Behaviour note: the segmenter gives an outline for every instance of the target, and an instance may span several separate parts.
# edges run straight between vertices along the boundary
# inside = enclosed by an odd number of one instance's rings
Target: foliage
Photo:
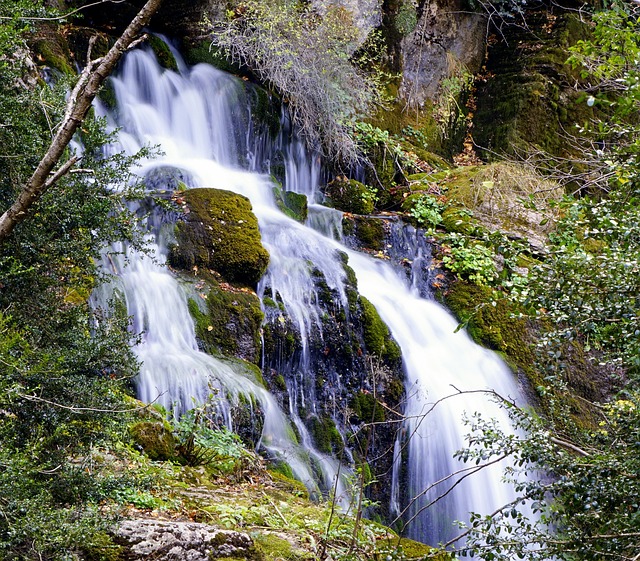
[[[640,146],[640,130],[629,110],[640,104],[637,61],[640,50],[636,17],[616,8],[596,15],[593,41],[580,41],[573,51],[572,63],[581,65],[587,78],[599,85],[591,86],[599,101],[608,104],[612,112],[607,122],[596,122],[582,129],[585,136],[596,131],[602,138],[602,148],[599,153],[599,169],[592,169],[590,173],[600,175],[599,190],[590,189],[590,196],[565,199],[560,206],[561,218],[554,233],[550,237],[549,254],[544,262],[532,268],[527,279],[514,292],[519,301],[525,305],[531,315],[547,320],[551,328],[540,345],[550,348],[549,353],[558,353],[556,341],[584,341],[587,351],[591,348],[600,352],[600,362],[622,367],[635,376],[640,372],[640,306],[638,281],[640,268],[640,172],[636,155]],[[591,149],[586,137],[584,151]],[[615,97],[610,97],[612,87],[616,89]]]
[[[427,194],[423,194],[414,203],[410,211],[410,215],[417,220],[419,225],[427,229],[427,235],[433,232],[438,225],[442,222],[442,214],[446,207],[444,203],[439,200],[435,197]]]
[[[137,362],[130,349],[129,319],[124,314],[90,310],[87,298],[101,278],[94,262],[111,239],[138,241],[134,233],[134,219],[124,206],[123,197],[134,194],[134,187],[115,194],[112,184],[129,185],[132,159],[117,155],[104,160],[100,147],[109,140],[101,121],[89,117],[77,140],[83,144],[82,172],[71,174],[57,182],[32,209],[29,216],[0,247],[0,421],[0,556],[4,559],[67,559],[82,551],[103,550],[96,558],[107,558],[110,545],[105,533],[110,515],[99,512],[97,505],[121,484],[114,479],[108,486],[93,470],[93,450],[122,439],[131,406],[126,400],[131,378],[137,373]],[[23,40],[31,25],[22,18],[47,16],[40,2],[0,2],[0,211],[7,209],[39,161],[63,115],[64,97],[70,84],[47,85],[40,79]]]
[[[213,473],[217,475],[237,475],[243,470],[256,463],[256,458],[246,450],[238,436],[230,431],[225,427],[218,427],[212,416],[212,411],[209,405],[205,404],[184,413],[179,419],[174,421],[174,433],[176,440],[176,446],[180,456],[180,460],[189,466],[197,466],[204,465]]]
[[[488,284],[498,277],[494,261],[494,254],[486,245],[456,233],[450,233],[444,239],[443,256],[442,261],[445,267],[458,275],[462,278],[481,285]]]
[[[583,69],[584,100],[607,108],[608,118],[580,125],[576,145],[581,147],[583,158],[570,163],[578,172],[566,172],[564,184],[573,182],[581,196],[564,198],[549,214],[556,221],[542,261],[531,261],[527,276],[513,276],[503,284],[527,318],[536,320],[538,334],[535,365],[544,379],[538,390],[554,418],[542,419],[507,404],[519,433],[506,435],[489,420],[470,419],[469,447],[458,454],[465,460],[480,463],[499,453],[513,455],[512,466],[507,470],[527,508],[518,499],[487,517],[475,516],[463,535],[466,545],[459,541],[459,554],[476,555],[484,559],[564,559],[573,561],[626,560],[636,557],[640,540],[638,512],[638,436],[640,428],[638,385],[640,346],[640,307],[638,279],[640,265],[640,181],[637,159],[640,134],[635,113],[638,106],[638,24],[636,15],[619,6],[595,16],[594,36],[577,44],[570,62]],[[597,386],[614,372],[625,373],[617,382],[624,391],[607,403],[590,403],[581,397],[582,404],[599,422],[584,418],[577,425],[566,422],[570,414],[563,397],[571,388],[574,353],[585,351],[588,363],[580,367],[602,378],[586,380]]]
[[[338,4],[327,4],[322,14],[316,11],[312,3],[284,0],[269,2],[262,0],[248,0],[237,4],[228,14],[226,22],[216,22],[212,37],[213,45],[225,49],[233,61],[245,65],[255,72],[261,80],[271,84],[288,100],[296,123],[311,145],[325,147],[326,155],[350,163],[361,159],[358,147],[351,134],[351,125],[359,116],[368,114],[376,103],[380,103],[380,74],[374,74],[376,66],[365,50],[358,51],[357,62],[352,57],[361,45],[362,39],[351,14]]]
[[[470,426],[469,447],[459,452],[460,458],[473,463],[485,462],[498,454],[512,454],[512,463],[506,474],[514,483],[520,498],[504,506],[492,516],[481,517],[476,514],[463,534],[467,545],[460,545],[458,553],[466,556],[476,554],[482,559],[499,560],[525,559],[536,560],[571,560],[632,559],[637,552],[639,519],[638,498],[640,490],[638,486],[640,413],[638,393],[625,400],[619,400],[602,407],[600,427],[587,435],[581,447],[554,436],[540,419],[518,409],[510,403],[504,401],[520,433],[506,435],[492,422],[474,417],[468,421]],[[529,505],[530,512],[520,506],[521,500]]]

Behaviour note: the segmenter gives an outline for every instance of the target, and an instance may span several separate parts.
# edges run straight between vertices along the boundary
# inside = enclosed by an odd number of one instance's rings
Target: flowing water
[[[457,391],[493,388],[507,396],[518,393],[510,373],[494,355],[474,345],[463,332],[456,333],[456,323],[448,313],[429,298],[425,274],[429,259],[428,248],[414,231],[396,227],[399,236],[393,247],[404,247],[412,267],[396,267],[342,245],[341,214],[319,204],[320,165],[317,157],[311,157],[299,140],[282,138],[272,141],[253,127],[245,85],[230,76],[204,64],[189,68],[180,63],[181,74],[160,69],[150,53],[140,50],[128,54],[114,83],[118,111],[106,112],[110,126],[121,129],[112,149],[133,153],[146,144],[161,146],[162,155],[143,161],[137,172],[150,180],[158,170],[179,170],[179,177],[190,187],[220,187],[249,197],[259,222],[263,241],[271,256],[269,268],[258,288],[259,295],[280,299],[301,340],[300,358],[287,384],[289,409],[286,417],[272,396],[238,367],[199,352],[187,304],[187,291],[163,264],[166,251],[161,235],[148,234],[156,259],[130,252],[128,265],[119,257],[104,262],[117,276],[112,285],[122,294],[135,321],[133,328],[144,335],[136,351],[143,364],[137,386],[140,398],[184,410],[213,392],[218,396],[220,416],[232,427],[231,409],[241,393],[251,393],[265,421],[260,445],[273,455],[287,459],[297,477],[313,488],[313,468],[320,473],[319,487],[326,490],[338,481],[337,495],[346,496],[341,474],[345,472],[334,459],[315,450],[307,429],[297,413],[301,406],[312,412],[317,405],[309,345],[312,336],[323,338],[314,271],[319,271],[336,299],[335,306],[347,308],[345,273],[340,254],[346,252],[357,276],[360,292],[374,304],[402,349],[408,397],[403,437],[395,443],[392,509],[409,521],[410,536],[433,544],[452,535],[452,520],[466,520],[470,510],[486,513],[510,499],[513,490],[500,483],[500,469],[487,470],[461,483],[434,508],[421,509],[454,481],[450,479],[423,495],[428,486],[465,467],[451,457],[454,451],[464,446],[463,414],[478,411],[507,423],[504,413],[482,394],[461,394],[441,402],[425,417],[434,402]],[[284,155],[285,189],[307,194],[311,203],[307,226],[282,215],[275,204],[271,178],[265,173],[276,148]],[[300,444],[293,439],[290,422],[296,425]]]

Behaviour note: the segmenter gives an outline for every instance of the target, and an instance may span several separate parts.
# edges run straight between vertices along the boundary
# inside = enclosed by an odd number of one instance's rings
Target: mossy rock
[[[392,338],[389,330],[387,326],[380,317],[374,306],[364,297],[360,295],[360,301],[363,313],[363,336],[367,351],[382,358],[389,363],[393,364],[401,359],[401,351],[399,346]]]
[[[189,309],[195,323],[197,335],[206,352],[216,355],[220,354],[244,359],[253,363],[258,363],[261,355],[260,330],[264,316],[260,306],[260,301],[255,293],[233,289],[224,290],[211,279],[208,284],[210,288],[206,296],[206,308],[204,312],[194,299],[189,300]]]
[[[445,303],[461,323],[465,324],[469,335],[479,344],[501,353],[514,370],[520,369],[528,376],[534,387],[541,383],[540,375],[534,370],[535,355],[534,351],[535,343],[531,339],[530,329],[525,320],[516,317],[517,309],[505,298],[495,299],[491,288],[477,285],[458,280],[451,284],[445,296]]]
[[[281,125],[280,116],[282,112],[282,101],[274,92],[268,91],[259,85],[249,82],[244,81],[251,108],[251,114],[252,118],[258,127],[267,131],[272,139],[276,139],[280,131]],[[275,160],[273,160],[271,165],[275,164]]]
[[[329,199],[332,206],[340,210],[354,214],[367,215],[372,213],[374,209],[374,201],[372,188],[356,180],[343,177],[338,177],[327,185],[325,190],[325,194]]]
[[[312,417],[309,422],[309,430],[314,440],[314,442],[318,450],[327,454],[338,454],[344,449],[344,442],[341,435],[336,426],[334,421],[327,415],[322,417]]]
[[[473,235],[478,229],[478,224],[471,214],[463,209],[449,207],[442,212],[442,221],[440,225],[448,232],[453,233],[459,233],[465,235]]]
[[[442,139],[438,123],[433,115],[433,104],[428,101],[422,109],[408,109],[404,100],[398,100],[390,107],[386,107],[378,112],[371,121],[372,125],[388,131],[394,135],[404,134],[413,145],[436,154],[440,154]],[[413,130],[416,134],[405,134]],[[389,92],[392,96],[394,91]]]
[[[308,203],[307,198],[304,194],[300,194],[290,191],[284,191],[279,184],[274,182],[273,192],[277,206],[284,214],[297,221],[303,223],[306,221],[308,214]]]
[[[367,217],[358,216],[354,218],[354,225],[353,232],[363,248],[374,250],[382,250],[386,234],[384,221],[380,219]]]
[[[176,237],[177,243],[172,246],[169,257],[170,264],[177,268],[191,270],[195,267],[203,267],[218,272],[225,280],[247,286],[255,287],[267,268],[269,257],[268,253],[262,245],[256,217],[253,213],[250,201],[245,197],[226,190],[204,188],[185,191],[183,197],[190,211],[176,227]]]
[[[360,391],[354,396],[351,403],[351,407],[355,415],[359,421],[365,423],[380,422],[384,422],[386,417],[384,408],[374,396],[373,394]]]
[[[474,142],[483,149],[483,156],[491,160],[506,154],[529,153],[532,145],[553,155],[572,157],[573,144],[566,141],[566,131],[572,130],[575,125],[593,121],[599,110],[588,107],[580,93],[570,85],[580,81],[579,71],[566,64],[569,47],[590,35],[589,26],[580,16],[569,13],[551,14],[546,8],[529,12],[527,28],[512,28],[505,30],[507,39],[490,47],[487,69],[491,77],[479,85],[476,98],[477,108],[474,117]]]
[[[105,532],[98,532],[92,534],[88,540],[81,544],[77,544],[78,548],[82,553],[82,559],[86,561],[123,561],[126,557],[126,548],[116,543],[111,535]]]
[[[148,43],[158,62],[163,68],[174,71],[178,71],[178,65],[176,60],[168,45],[159,37],[155,35],[149,35],[148,39]]]
[[[224,51],[212,45],[210,41],[201,41],[193,43],[186,48],[184,54],[185,60],[188,64],[193,65],[203,63],[211,65],[221,70],[234,74],[240,74],[240,67],[232,62],[226,55]]]
[[[67,40],[59,31],[57,27],[49,24],[42,24],[37,27],[36,31],[29,39],[29,45],[35,56],[37,62],[55,69],[63,74],[70,76],[76,75],[73,65],[72,56]]]
[[[176,442],[170,429],[162,422],[140,421],[130,426],[129,431],[135,443],[140,446],[147,456],[152,460],[162,461],[171,460],[176,457]]]
[[[452,166],[442,157],[413,143],[411,140],[407,140],[406,138],[400,142],[400,145],[405,152],[412,154],[422,162],[430,167],[435,171],[440,171],[452,168]]]

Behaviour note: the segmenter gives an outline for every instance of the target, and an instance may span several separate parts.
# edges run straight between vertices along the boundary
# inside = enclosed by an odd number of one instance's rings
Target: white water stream
[[[182,74],[161,69],[150,54],[138,50],[128,54],[117,78],[113,79],[119,110],[107,116],[111,126],[121,128],[114,149],[134,153],[145,144],[159,145],[165,155],[143,162],[138,172],[143,175],[157,167],[173,167],[184,171],[191,187],[220,187],[249,197],[259,222],[263,241],[272,259],[258,291],[279,295],[290,318],[301,334],[302,354],[299,376],[289,387],[289,418],[297,425],[301,444],[293,442],[291,426],[271,395],[238,368],[199,352],[184,293],[175,277],[162,265],[164,249],[158,240],[152,240],[158,262],[138,254],[129,254],[130,264],[112,260],[108,266],[119,275],[114,283],[123,293],[136,330],[144,335],[136,351],[144,366],[137,385],[141,399],[189,408],[192,399],[205,400],[213,387],[221,397],[220,413],[228,425],[232,424],[228,409],[242,392],[253,395],[265,419],[261,444],[274,455],[283,456],[300,479],[312,487],[312,474],[305,453],[322,467],[324,489],[330,488],[340,472],[337,461],[316,451],[297,412],[299,403],[314,407],[313,385],[303,383],[311,370],[307,363],[309,334],[321,328],[312,268],[319,269],[342,305],[346,305],[343,268],[338,252],[347,252],[358,279],[360,292],[374,304],[402,349],[407,379],[406,433],[410,434],[404,482],[400,482],[401,443],[396,444],[395,507],[402,510],[407,497],[417,495],[435,481],[465,466],[451,458],[454,451],[464,446],[462,414],[478,411],[507,425],[506,416],[495,404],[481,394],[462,395],[441,403],[425,420],[422,416],[431,403],[453,392],[452,385],[461,390],[492,388],[513,398],[517,393],[511,374],[495,356],[473,344],[463,332],[455,333],[456,321],[438,305],[421,297],[404,275],[388,264],[350,250],[331,237],[340,235],[340,214],[311,204],[309,225],[332,234],[328,236],[283,216],[274,203],[270,178],[246,169],[263,169],[255,154],[265,153],[265,139],[251,134],[243,123],[248,121],[242,85],[228,75],[203,64],[187,70],[181,62]],[[417,514],[434,492],[418,499],[403,518],[417,517],[408,530],[413,538],[435,543],[451,536],[453,520],[467,520],[469,511],[487,513],[511,499],[513,490],[500,482],[500,469],[496,466],[462,483],[435,507]],[[319,176],[319,163],[311,161],[298,141],[287,147],[285,188],[317,197]],[[339,482],[338,495],[347,495],[344,486]]]

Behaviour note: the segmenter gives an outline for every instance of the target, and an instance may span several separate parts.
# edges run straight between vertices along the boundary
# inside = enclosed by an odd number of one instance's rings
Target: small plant
[[[435,229],[442,221],[442,214],[447,206],[437,198],[430,195],[424,194],[414,204],[410,211],[410,215],[418,221],[419,225],[426,228],[428,233],[432,233]]]
[[[442,260],[445,267],[456,274],[460,277],[480,285],[488,285],[498,277],[494,261],[494,257],[492,251],[487,247],[480,243],[475,243],[467,238],[458,234],[452,233],[445,237],[446,253]]]
[[[174,435],[178,443],[177,449],[183,462],[189,466],[205,466],[217,475],[231,475],[236,474],[245,468],[250,467],[254,460],[253,456],[244,446],[238,435],[230,431],[225,427],[218,428],[208,412],[210,405],[206,404],[187,412],[178,420],[174,424]]]

